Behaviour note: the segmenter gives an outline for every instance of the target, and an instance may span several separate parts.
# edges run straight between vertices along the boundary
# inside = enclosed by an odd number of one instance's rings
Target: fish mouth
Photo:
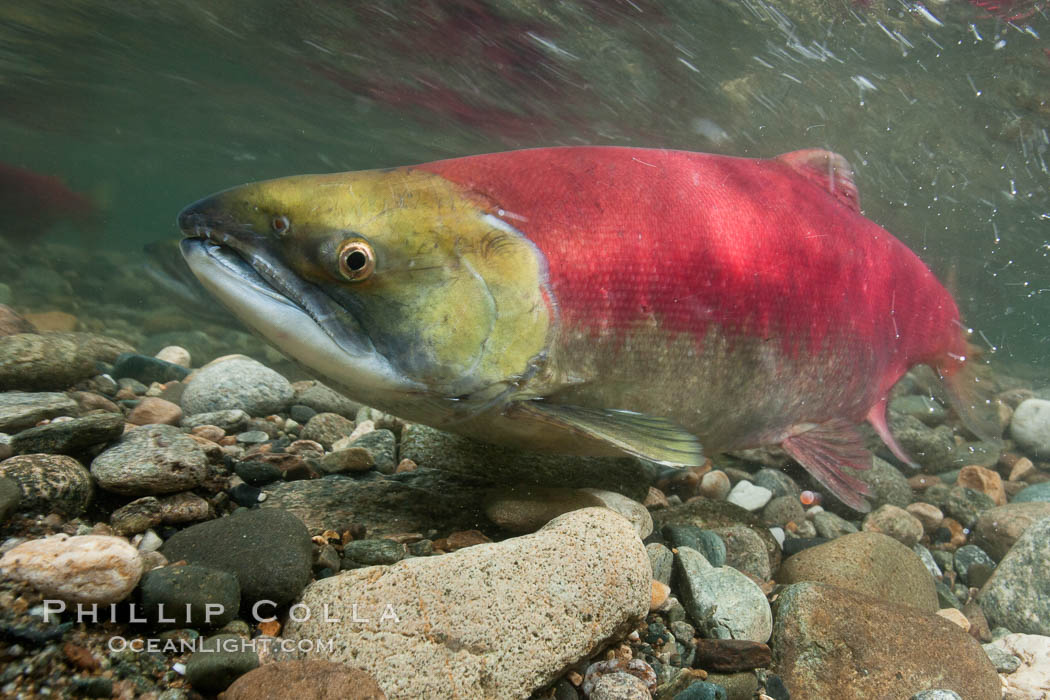
[[[179,242],[182,256],[197,279],[239,319],[287,355],[320,373],[346,385],[381,390],[411,391],[419,388],[396,370],[376,348],[353,314],[318,286],[302,278],[286,265],[272,249],[266,238],[250,230],[232,227],[229,222],[206,214],[210,200],[202,200],[179,213],[178,222],[185,237]]]

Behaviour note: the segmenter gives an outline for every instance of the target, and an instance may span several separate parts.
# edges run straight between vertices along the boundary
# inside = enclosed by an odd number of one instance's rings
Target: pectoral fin
[[[629,411],[612,409],[596,409],[567,405],[552,404],[537,400],[516,402],[508,410],[508,415],[527,415],[557,426],[606,442],[627,453],[661,464],[671,466],[700,466],[704,460],[702,448],[696,437],[667,419]]]

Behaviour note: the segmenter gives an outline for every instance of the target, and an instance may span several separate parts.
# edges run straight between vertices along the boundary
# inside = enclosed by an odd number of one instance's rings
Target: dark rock
[[[258,666],[259,662],[258,654],[251,650],[250,641],[236,634],[220,634],[209,638],[202,643],[202,648],[191,655],[186,663],[186,678],[195,689],[204,693],[217,693],[224,690],[237,679]]]
[[[261,489],[255,486],[248,484],[240,484],[228,490],[229,495],[232,500],[239,505],[249,507],[256,505],[260,502]]]
[[[673,700],[728,700],[727,690],[718,684],[703,681],[695,681],[689,685],[686,689],[673,696]]]
[[[190,373],[189,369],[176,364],[148,356],[134,353],[124,353],[117,357],[113,364],[111,375],[118,380],[125,378],[133,379],[147,386],[154,382],[161,383],[166,383],[170,381],[181,381]]]
[[[133,351],[131,347],[124,342],[103,336],[87,333],[57,333],[19,334],[0,337],[0,391],[17,390],[42,391],[67,388],[80,381],[98,374],[100,363],[111,363],[120,353]]]
[[[789,496],[774,497],[762,510],[761,515],[764,522],[770,526],[784,526],[791,522],[798,524],[805,521],[805,511],[797,497]]]
[[[688,546],[700,552],[713,567],[720,567],[726,564],[726,545],[723,539],[716,533],[708,530],[704,530],[692,524],[673,524],[663,527],[663,535],[673,547]]]
[[[261,504],[261,509],[282,508],[293,513],[304,522],[311,533],[319,534],[325,530],[344,531],[356,522],[364,526],[371,536],[408,532],[468,530],[487,523],[482,504],[489,484],[429,469],[388,476],[371,473],[370,478],[360,479],[337,475],[314,480],[271,484],[263,489],[268,498]]]
[[[787,474],[780,469],[774,469],[766,467],[758,471],[754,477],[754,483],[771,491],[774,498],[781,497],[793,498],[797,502],[802,490],[796,482]]]
[[[975,545],[968,544],[959,548],[954,555],[954,567],[961,580],[969,586],[979,588],[983,585],[996,567],[996,564],[987,553]]]
[[[830,585],[815,583],[802,583],[782,588],[775,604],[775,624],[770,646],[773,651],[772,670],[782,678],[794,698],[835,698],[839,700],[861,700],[904,697],[932,687],[951,688],[965,694],[969,700],[998,700],[1002,697],[999,676],[978,642],[956,625],[935,614],[885,602]]]
[[[727,673],[768,667],[771,660],[771,651],[768,645],[754,641],[731,639],[699,639],[696,643],[695,668]]]
[[[17,482],[21,491],[19,511],[37,514],[46,514],[54,512],[70,517],[78,516],[88,508],[94,498],[94,486],[89,471],[76,460],[68,456],[40,454],[31,454],[12,457],[0,463],[0,476],[10,478]]]
[[[12,433],[32,427],[43,420],[59,416],[79,416],[80,409],[76,401],[65,394],[52,392],[31,393],[14,391],[0,393],[0,432]]]
[[[406,549],[404,545],[389,539],[377,538],[349,542],[344,546],[343,559],[343,568],[359,568],[365,566],[394,564],[405,557]]]
[[[714,531],[725,539],[729,527],[737,524],[745,526],[753,531],[763,542],[769,561],[769,570],[774,571],[779,567],[781,553],[780,546],[759,517],[730,503],[699,498],[686,503],[652,512],[655,527],[662,532],[664,526],[672,524],[693,524],[706,530]],[[732,553],[728,541],[726,545],[728,562],[732,566]]]
[[[485,513],[489,519],[508,532],[519,534],[534,532],[554,518],[566,512],[586,507],[604,507],[604,502],[596,496],[583,490],[560,488],[526,487],[517,486],[492,489],[485,497],[484,505]]]
[[[18,481],[10,477],[2,476],[0,479],[0,525],[4,524],[17,511],[21,501],[22,491]]]
[[[69,420],[54,422],[24,430],[12,436],[11,447],[16,454],[27,454],[36,452],[54,454],[79,455],[92,446],[109,443],[120,438],[124,431],[124,416],[119,413],[96,413]]]
[[[973,528],[980,514],[995,507],[995,502],[989,495],[961,486],[951,488],[943,509],[945,514],[953,518],[967,528]]]
[[[140,582],[142,606],[148,620],[161,628],[191,627],[196,628],[224,626],[236,617],[240,606],[240,586],[235,575],[226,571],[198,565],[176,565],[154,569],[144,574]]]
[[[263,486],[278,480],[282,478],[283,472],[276,466],[268,462],[250,459],[236,463],[234,469],[236,474],[247,483],[253,486]]]
[[[299,404],[293,404],[289,410],[289,417],[293,420],[300,424],[304,424],[307,422],[318,413],[313,408]]]
[[[77,676],[72,678],[70,684],[70,690],[73,696],[78,697],[101,698],[109,698],[113,697],[113,679],[100,676],[88,677]]]
[[[633,457],[584,457],[528,452],[500,446],[485,444],[418,424],[406,425],[402,434],[399,457],[411,460],[421,467],[439,470],[503,484],[514,483],[549,487],[596,488],[618,492],[640,502],[644,500],[655,473],[651,465]]]
[[[309,534],[301,521],[290,513],[278,507],[234,513],[230,516],[194,525],[177,533],[165,542],[160,551],[170,561],[185,560],[189,563],[214,568],[234,574],[240,583],[243,603],[247,604],[262,600],[270,600],[281,606],[294,600],[310,580],[312,553],[312,544]]]
[[[396,436],[388,429],[378,429],[363,435],[351,443],[351,447],[358,447],[366,449],[371,453],[374,463],[374,468],[382,474],[393,474],[397,463],[396,456]]]

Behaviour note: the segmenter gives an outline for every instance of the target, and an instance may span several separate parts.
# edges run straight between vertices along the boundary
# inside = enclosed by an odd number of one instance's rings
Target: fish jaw
[[[380,400],[391,394],[397,395],[423,390],[420,385],[405,380],[382,355],[359,343],[351,347],[328,334],[319,323],[299,306],[269,284],[246,262],[229,248],[216,245],[203,238],[186,238],[180,244],[182,255],[193,273],[206,289],[241,321],[284,353],[324,376],[337,379],[339,383],[357,387],[361,396]]]

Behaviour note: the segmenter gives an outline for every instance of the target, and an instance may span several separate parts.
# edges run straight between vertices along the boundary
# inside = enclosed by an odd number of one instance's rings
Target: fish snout
[[[224,223],[228,223],[229,217],[222,215],[222,208],[215,196],[207,197],[185,207],[177,216],[177,225],[186,237],[208,238],[211,232],[223,228]]]

